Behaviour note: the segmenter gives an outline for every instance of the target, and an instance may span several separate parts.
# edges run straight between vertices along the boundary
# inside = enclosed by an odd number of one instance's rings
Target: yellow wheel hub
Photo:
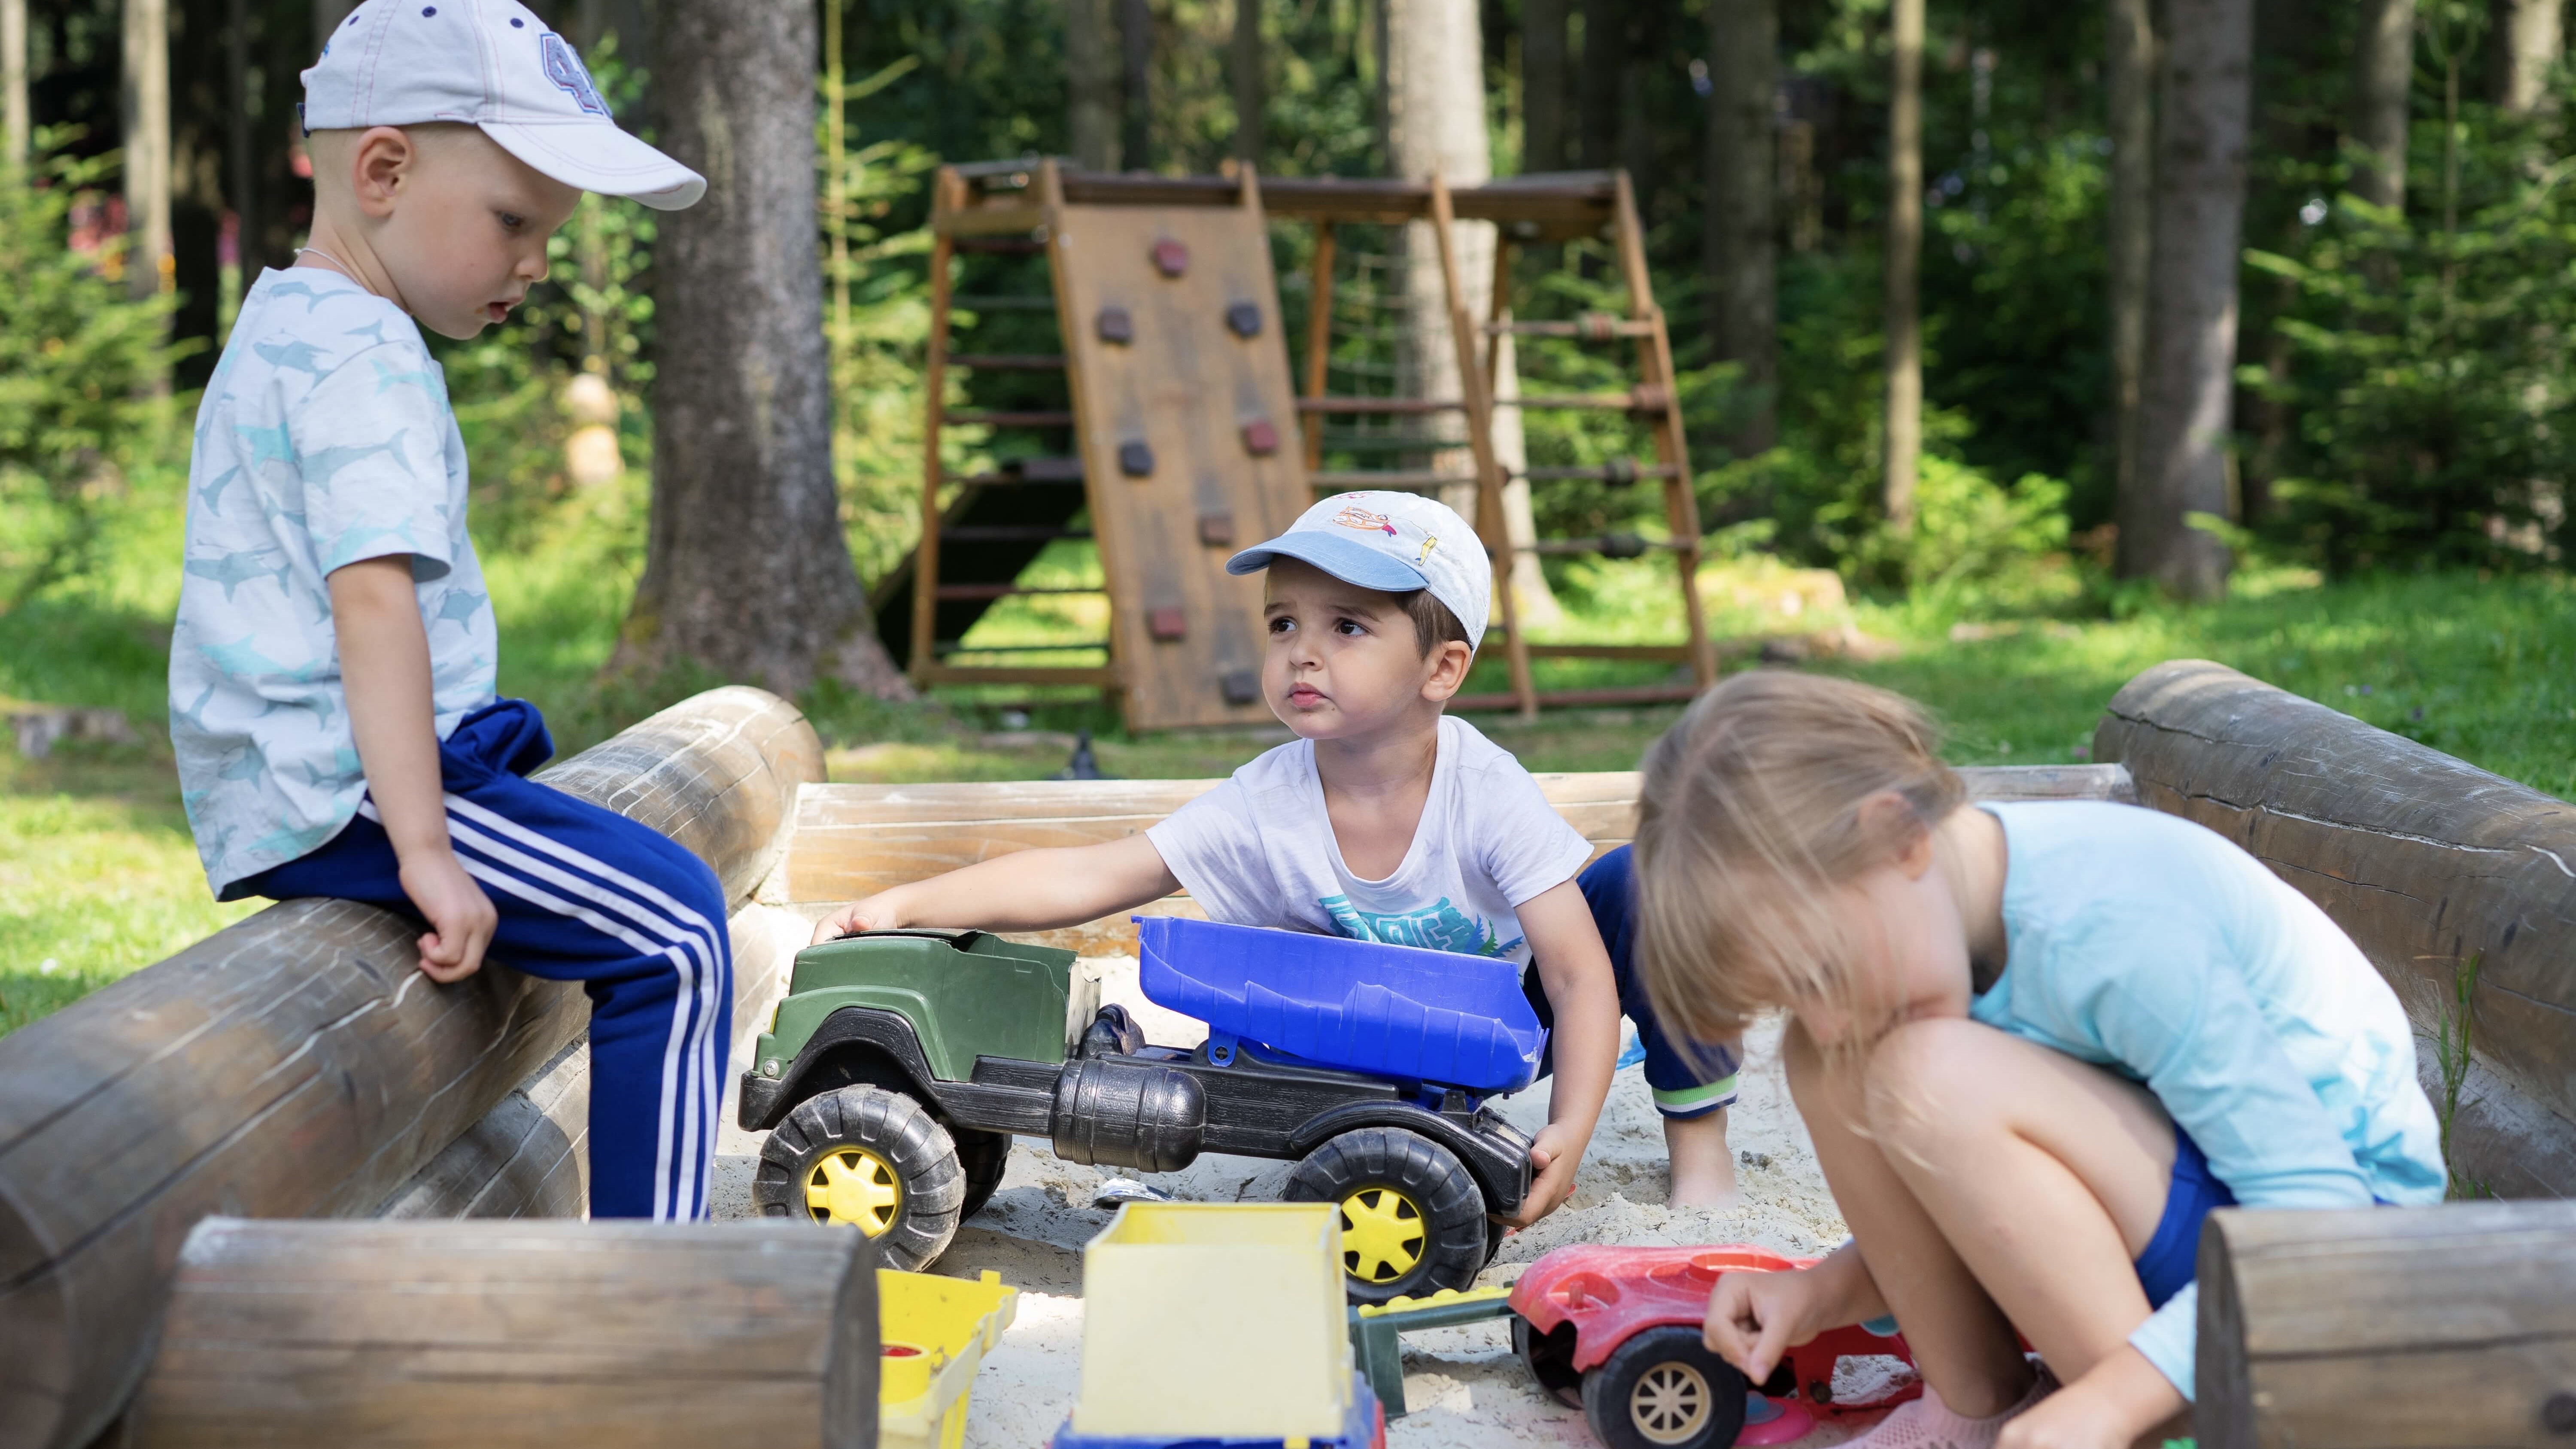
[[[1688,1442],[1707,1427],[1713,1408],[1713,1392],[1702,1372],[1685,1362],[1669,1361],[1652,1366],[1637,1381],[1630,1394],[1628,1406],[1632,1424],[1643,1438],[1655,1444],[1678,1444]]]
[[[835,1150],[820,1160],[809,1174],[805,1197],[811,1216],[819,1223],[856,1227],[871,1238],[887,1232],[899,1214],[902,1201],[901,1184],[887,1163],[864,1149],[847,1147]]]
[[[1390,1187],[1372,1185],[1353,1192],[1340,1203],[1343,1255],[1347,1273],[1363,1283],[1377,1284],[1399,1280],[1422,1262],[1426,1230],[1421,1210],[1409,1197]]]

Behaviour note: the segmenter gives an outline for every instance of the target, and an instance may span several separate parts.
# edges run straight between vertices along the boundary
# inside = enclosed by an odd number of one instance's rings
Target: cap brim
[[[586,119],[555,122],[485,121],[479,126],[493,141],[535,170],[563,184],[599,194],[632,198],[656,210],[678,210],[696,203],[707,189],[703,177],[610,122]]]
[[[1347,583],[1383,592],[1411,592],[1429,587],[1428,578],[1420,569],[1355,539],[1341,537],[1323,530],[1297,530],[1231,556],[1226,565],[1229,574],[1242,575],[1266,569],[1277,557],[1295,558]]]

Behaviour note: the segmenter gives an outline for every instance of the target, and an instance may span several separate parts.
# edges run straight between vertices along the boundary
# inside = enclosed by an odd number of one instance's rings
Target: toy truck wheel
[[[872,1086],[852,1085],[818,1095],[797,1106],[763,1146],[753,1197],[763,1215],[851,1226],[880,1241],[883,1266],[914,1272],[936,1260],[954,1238],[967,1185],[956,1145],[948,1131],[910,1096]]]
[[[1705,1347],[1698,1327],[1667,1325],[1639,1331],[1621,1344],[1583,1381],[1583,1405],[1587,1422],[1605,1449],[1728,1449],[1742,1429],[1748,1385],[1742,1374]]]
[[[950,1129],[965,1178],[965,1190],[959,1213],[960,1221],[973,1217],[989,1200],[1001,1183],[1006,1167],[1011,1138],[1009,1134],[968,1129]]]
[[[1470,1286],[1486,1259],[1487,1229],[1483,1196],[1465,1166],[1445,1147],[1409,1130],[1382,1127],[1354,1130],[1328,1140],[1294,1168],[1283,1195],[1289,1201],[1333,1202],[1340,1206],[1346,1291],[1353,1302],[1370,1303]]]

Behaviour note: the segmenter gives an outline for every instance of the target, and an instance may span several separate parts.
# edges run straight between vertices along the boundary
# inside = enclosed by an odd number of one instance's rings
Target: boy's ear
[[[1456,694],[1463,685],[1473,660],[1473,650],[1462,641],[1445,640],[1438,643],[1425,663],[1426,673],[1421,692],[1423,698],[1434,703],[1445,703]]]
[[[400,127],[376,126],[364,131],[350,148],[351,186],[361,213],[379,221],[392,213],[403,185],[417,167],[420,153],[417,143]]]

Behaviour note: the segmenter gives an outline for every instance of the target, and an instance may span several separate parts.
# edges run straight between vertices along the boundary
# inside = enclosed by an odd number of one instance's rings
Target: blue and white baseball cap
[[[1490,610],[1491,568],[1482,542],[1461,515],[1435,499],[1391,490],[1335,494],[1313,505],[1282,535],[1231,556],[1226,571],[1238,575],[1262,571],[1280,556],[1301,560],[1346,583],[1382,592],[1403,593],[1426,590],[1460,620],[1472,649],[1480,644]]]
[[[316,63],[301,74],[306,96],[301,108],[305,131],[448,122],[473,124],[520,161],[558,182],[600,194],[630,197],[661,211],[688,207],[702,197],[704,178],[617,126],[574,47],[516,0],[366,0],[335,29]]]

